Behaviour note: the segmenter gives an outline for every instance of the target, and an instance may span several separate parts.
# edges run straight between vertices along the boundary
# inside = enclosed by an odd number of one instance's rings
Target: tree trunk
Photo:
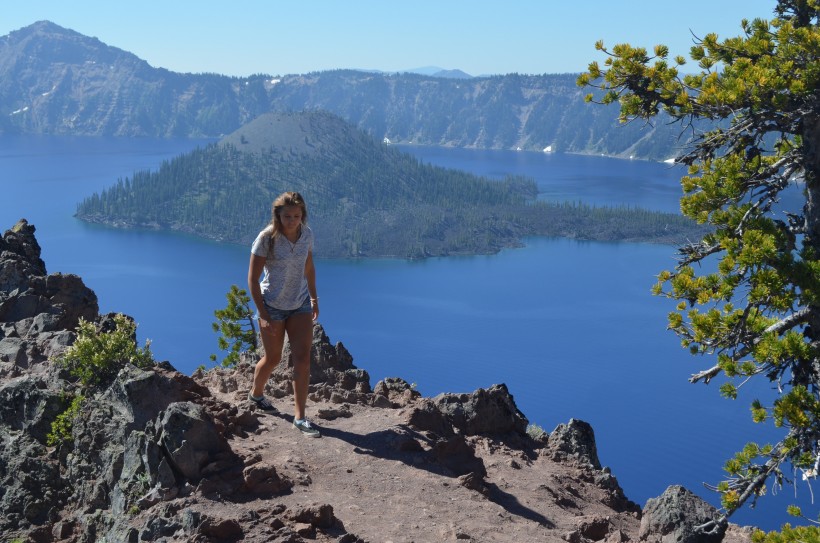
[[[815,259],[820,258],[820,115],[806,115],[802,122],[803,147],[804,155],[804,178],[806,189],[806,202],[804,210],[806,232],[804,240],[805,246],[811,249]],[[815,303],[808,303],[809,312],[808,325],[805,331],[806,338],[816,346],[820,346],[820,307]],[[814,359],[809,366],[800,371],[795,367],[795,380],[806,386],[817,385],[820,381],[820,361]],[[797,375],[804,372],[804,375]]]

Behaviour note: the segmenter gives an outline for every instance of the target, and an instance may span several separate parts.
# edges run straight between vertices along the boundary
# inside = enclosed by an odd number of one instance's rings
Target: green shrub
[[[125,365],[130,363],[142,368],[151,367],[154,363],[149,341],[142,349],[138,347],[135,340],[136,324],[124,315],[118,313],[114,318],[115,330],[108,332],[101,332],[93,323],[80,319],[77,330],[77,339],[55,363],[68,369],[70,374],[78,380],[86,390],[111,381]],[[86,396],[79,394],[73,396],[67,409],[58,415],[52,423],[51,430],[46,439],[48,445],[55,445],[71,441],[74,422],[79,414]]]
[[[47,444],[51,446],[66,442],[72,442],[72,432],[74,421],[79,414],[85,398],[82,394],[73,397],[67,409],[58,415],[51,425],[51,431],[47,436]]]
[[[77,329],[78,336],[73,345],[69,347],[57,363],[63,366],[86,387],[96,386],[112,379],[128,362],[144,369],[155,364],[148,340],[143,348],[139,348],[135,340],[136,324],[124,315],[118,314],[114,316],[115,330],[101,333],[93,323],[81,319]]]

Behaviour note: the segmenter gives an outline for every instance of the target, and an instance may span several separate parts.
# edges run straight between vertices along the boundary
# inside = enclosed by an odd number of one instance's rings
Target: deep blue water
[[[372,385],[384,377],[399,376],[415,384],[424,395],[469,391],[504,382],[529,420],[549,430],[573,417],[590,422],[595,430],[601,463],[612,468],[628,497],[642,505],[671,484],[682,484],[715,504],[715,496],[701,486],[721,479],[723,462],[749,439],[766,440],[765,428],[750,422],[748,406],[752,397],[770,395],[767,389],[744,389],[738,402],[720,399],[716,386],[688,385],[688,375],[712,365],[714,360],[694,358],[680,348],[677,338],[665,329],[669,303],[648,293],[657,273],[674,265],[674,247],[660,245],[580,242],[561,239],[529,239],[525,247],[490,256],[436,258],[422,261],[378,260],[317,260],[318,289],[321,299],[321,321],[332,342],[343,341],[357,365],[370,373]],[[83,223],[71,217],[78,201],[138,169],[151,168],[203,142],[179,140],[69,138],[2,136],[0,140],[0,229],[5,230],[23,216],[35,225],[48,271],[78,274],[99,296],[101,312],[120,311],[135,317],[141,342],[150,337],[154,354],[186,373],[211,364],[208,358],[216,349],[216,337],[209,327],[231,284],[244,285],[250,248],[208,242],[178,234],[116,230]],[[424,161],[493,177],[516,173],[535,177],[544,198],[677,211],[681,169],[664,164],[567,155],[406,147]],[[794,502],[792,487],[764,500],[755,512],[742,511],[733,520],[774,529],[787,520],[785,505]],[[816,511],[806,502],[810,492],[801,485],[797,492],[805,512]]]
[[[540,199],[559,201],[582,201],[589,204],[640,207],[667,212],[679,213],[680,177],[686,171],[680,166],[635,160],[624,160],[605,157],[508,151],[457,149],[429,147],[399,146],[402,150],[414,153],[428,163],[450,168],[467,170],[475,174],[493,178],[501,178],[509,174],[525,175],[534,179],[538,183]]]

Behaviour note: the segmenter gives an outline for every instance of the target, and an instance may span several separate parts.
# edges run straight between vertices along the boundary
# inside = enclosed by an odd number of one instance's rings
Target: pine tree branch
[[[737,499],[735,507],[730,511],[723,513],[717,518],[695,527],[695,532],[707,535],[715,534],[719,529],[727,524],[729,517],[742,507],[742,506],[749,498],[758,493],[770,476],[778,471],[781,464],[785,461],[787,453],[783,452],[782,445],[783,441],[776,445],[775,451],[763,467],[764,469],[753,478],[749,480],[743,485],[744,489]]]
[[[692,242],[678,248],[678,268],[697,262],[710,255],[712,255],[724,249],[719,243],[710,244],[704,241]]]
[[[768,327],[761,333],[757,335],[750,345],[747,345],[733,354],[732,359],[736,361],[749,354],[752,350],[761,340],[764,335],[771,333],[780,333],[807,321],[811,311],[807,306]],[[689,379],[690,383],[696,383],[701,380],[706,384],[722,371],[720,365],[716,365],[711,368],[692,375]]]

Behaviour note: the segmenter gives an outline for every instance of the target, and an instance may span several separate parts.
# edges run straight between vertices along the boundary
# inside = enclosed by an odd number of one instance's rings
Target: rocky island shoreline
[[[674,485],[642,507],[626,498],[614,475],[599,462],[592,426],[575,418],[549,432],[528,432],[528,421],[503,383],[472,392],[423,397],[401,378],[388,378],[371,386],[367,371],[357,368],[343,343],[332,344],[321,325],[314,326],[309,408],[323,432],[322,440],[306,440],[290,427],[288,352],[265,390],[280,412],[272,414],[259,411],[245,400],[256,358],[247,353],[237,367],[200,370],[189,376],[176,371],[168,361],[141,368],[123,361],[111,382],[85,393],[81,408],[72,421],[69,438],[54,445],[48,437],[72,395],[78,395],[79,383],[56,361],[76,340],[79,320],[94,322],[101,334],[110,329],[113,315],[100,315],[96,295],[75,275],[47,273],[32,226],[22,219],[0,238],[0,513],[0,531],[5,541],[63,542],[222,541],[324,542],[565,541],[572,543],[644,541],[665,542],[749,541],[751,529],[730,525],[726,532],[708,536],[694,532],[696,526],[715,516],[714,508],[684,488]]]

